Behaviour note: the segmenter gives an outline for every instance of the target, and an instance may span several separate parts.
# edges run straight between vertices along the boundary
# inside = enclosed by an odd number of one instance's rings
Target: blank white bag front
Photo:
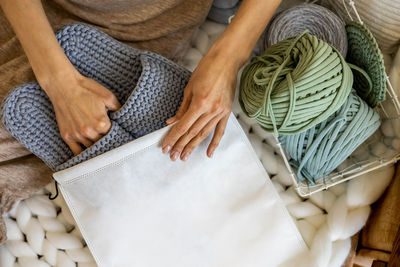
[[[235,118],[231,116],[224,136],[213,158],[209,159],[204,155],[209,140],[200,145],[187,162],[171,162],[167,156],[161,153],[160,144],[169,127],[159,130],[92,159],[65,170],[55,173],[54,177],[58,182],[64,197],[99,267],[154,267],[235,267],[266,267],[283,265],[287,261],[306,250],[306,246],[266,173],[252,149],[250,144]]]

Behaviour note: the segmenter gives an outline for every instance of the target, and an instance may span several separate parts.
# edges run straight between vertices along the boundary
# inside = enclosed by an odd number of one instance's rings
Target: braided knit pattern
[[[50,266],[69,267],[79,266],[80,267],[96,267],[94,260],[88,248],[85,243],[79,230],[62,196],[60,196],[54,201],[49,200],[47,196],[49,190],[43,189],[31,198],[20,202],[10,211],[4,219],[8,231],[7,234],[8,240],[4,246],[0,246],[0,266],[5,267],[25,266],[46,267]]]
[[[297,193],[289,172],[285,166],[276,143],[272,134],[262,129],[260,125],[243,113],[239,106],[234,106],[234,112],[252,144],[255,151],[272,181],[281,198],[285,203],[286,207],[294,220],[304,240],[310,249],[311,255],[306,256],[315,260],[315,265],[302,265],[300,258],[293,266],[341,267],[350,251],[352,236],[362,229],[368,218],[370,211],[370,205],[376,201],[383,193],[389,184],[394,174],[394,169],[393,165],[376,170],[360,176],[347,182],[342,183],[323,191],[313,194],[309,197],[305,198],[300,197]],[[368,150],[362,155],[368,157],[370,152]]]
[[[74,66],[85,76],[93,79],[112,91],[123,105],[118,111],[109,113],[112,124],[110,131],[98,141],[78,155],[74,157],[72,152],[60,136],[52,104],[47,96],[37,83],[24,84],[13,89],[6,97],[2,106],[2,120],[8,131],[21,143],[41,159],[53,170],[57,171],[67,168],[117,147],[139,137],[163,127],[167,119],[175,114],[183,98],[183,91],[190,77],[190,72],[170,61],[156,54],[135,49],[118,42],[95,28],[84,24],[71,24],[60,30],[56,35],[59,42],[65,53]]]
[[[296,134],[304,131],[323,121],[340,108],[349,95],[353,81],[353,76],[350,68],[338,51],[325,42],[308,33],[304,33],[280,42],[270,47],[260,56],[254,57],[244,70],[241,76],[239,95],[239,100],[244,112],[250,117],[255,119],[266,131],[273,132],[278,136],[278,134]]]
[[[368,28],[357,22],[349,22],[346,26],[346,30],[348,38],[349,52],[346,59],[348,62],[360,67],[367,72],[371,79],[372,86],[368,86],[368,82],[365,80],[365,76],[355,72],[354,75],[355,82],[354,83],[354,87],[359,95],[372,107],[376,106],[381,102],[385,100],[386,94],[386,74],[384,64],[383,56],[374,37]]]
[[[266,29],[264,43],[265,49],[285,39],[296,36],[307,30],[309,30],[311,34],[333,46],[345,57],[347,52],[347,40],[344,22],[335,14],[326,8],[318,5],[304,3],[282,11],[274,16]]]
[[[315,180],[323,178],[335,169],[360,145],[378,129],[380,125],[379,115],[375,112],[357,95],[353,90],[348,99],[340,109],[332,115],[325,121],[300,134],[280,136],[280,140],[286,152],[291,158],[290,162],[297,170],[297,177],[304,182],[305,178],[315,185]]]

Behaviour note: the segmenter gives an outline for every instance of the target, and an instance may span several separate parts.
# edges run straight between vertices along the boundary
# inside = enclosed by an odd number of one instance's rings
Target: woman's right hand
[[[107,110],[114,111],[120,109],[120,104],[112,92],[93,80],[82,76],[73,66],[64,53],[58,42],[48,21],[40,0],[0,0],[0,5],[17,35],[28,58],[38,82],[49,97],[53,105],[61,136],[75,154],[79,154],[83,149],[81,145],[87,148],[109,131],[111,124],[107,114]]]
[[[74,69],[65,74],[52,76],[52,78],[41,85],[48,95],[53,105],[61,136],[73,152],[76,155],[83,151],[82,145],[88,148],[110,130],[111,123],[106,110],[115,111],[120,108],[120,103],[113,93],[95,81],[82,75]]]

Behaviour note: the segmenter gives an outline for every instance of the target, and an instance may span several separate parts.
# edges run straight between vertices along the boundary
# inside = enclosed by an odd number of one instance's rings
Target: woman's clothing
[[[93,25],[118,40],[136,48],[153,51],[177,62],[181,59],[189,45],[191,37],[197,28],[205,19],[212,3],[212,0],[116,0],[112,1],[92,0],[43,0],[42,3],[46,14],[52,26],[55,31],[64,25],[73,22],[83,22]],[[43,187],[51,181],[51,172],[49,168],[14,139],[5,129],[1,122],[0,127],[0,214],[8,211],[17,200],[28,197]],[[21,46],[3,12],[0,9],[0,103],[11,88],[19,84],[35,80],[32,70]],[[3,223],[0,219],[0,243],[5,240],[5,229]]]
[[[207,0],[125,0],[120,1],[116,0],[54,0],[58,5],[71,14],[95,26],[116,39],[140,49],[150,50],[166,57],[174,61],[178,61],[183,55],[190,41],[192,35],[195,30],[205,19],[213,1]]]

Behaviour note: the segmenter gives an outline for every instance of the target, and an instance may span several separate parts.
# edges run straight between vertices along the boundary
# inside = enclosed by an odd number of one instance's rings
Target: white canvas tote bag
[[[171,126],[159,130],[84,162],[54,174],[63,195],[99,267],[123,267],[127,266],[152,267],[236,267],[252,267],[289,266],[284,263],[307,249],[295,225],[236,119],[231,115],[223,138],[213,158],[207,158],[205,152],[209,139],[202,143],[186,162],[172,162],[167,155],[162,154],[160,145],[163,137]]]

